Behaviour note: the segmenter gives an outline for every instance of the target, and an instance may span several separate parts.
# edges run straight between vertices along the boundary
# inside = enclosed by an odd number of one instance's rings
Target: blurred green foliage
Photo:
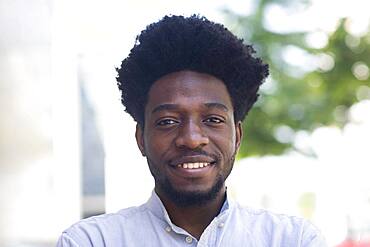
[[[291,32],[281,33],[272,31],[265,27],[266,9],[271,4],[277,4],[294,10],[295,7],[309,6],[310,2],[304,1],[270,0],[255,1],[255,9],[251,15],[244,16],[225,10],[226,22],[237,35],[254,46],[258,54],[270,67],[270,76],[260,91],[260,98],[244,122],[244,136],[239,158],[257,155],[279,155],[290,149],[294,149],[307,155],[315,155],[311,150],[298,147],[294,145],[294,135],[301,130],[309,132],[320,126],[335,125],[341,127],[348,121],[348,110],[351,105],[370,96],[369,68],[370,62],[370,32],[360,37],[352,36],[345,28],[349,20],[345,19],[338,20],[338,24],[335,31],[328,34],[328,42],[324,47],[317,49],[311,47],[307,41],[308,32]],[[286,54],[288,50],[297,51],[313,61],[313,68],[309,69],[300,67],[302,57],[296,56],[297,61],[287,61]]]

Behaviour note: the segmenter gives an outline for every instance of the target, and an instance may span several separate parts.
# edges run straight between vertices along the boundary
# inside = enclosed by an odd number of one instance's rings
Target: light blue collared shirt
[[[117,213],[101,215],[82,220],[63,232],[57,243],[57,247],[127,247],[131,246],[156,247],[171,247],[178,246],[191,247],[195,246],[202,247],[315,247],[326,247],[324,239],[318,230],[306,220],[299,218],[276,214],[263,210],[255,210],[241,206],[229,199],[226,200],[219,214],[204,231],[199,240],[195,238],[183,229],[172,223],[161,201],[154,191],[148,202],[138,207],[134,207],[121,210]]]

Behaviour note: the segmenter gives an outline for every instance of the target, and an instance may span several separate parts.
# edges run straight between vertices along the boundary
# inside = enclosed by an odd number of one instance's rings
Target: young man
[[[128,112],[137,123],[136,136],[138,147],[147,160],[149,168],[155,180],[155,187],[151,197],[147,203],[141,206],[121,210],[117,213],[99,216],[83,220],[66,230],[58,241],[58,247],[75,246],[113,247],[126,246],[213,246],[294,247],[316,247],[325,246],[322,236],[310,223],[302,219],[275,214],[262,210],[254,210],[242,207],[227,197],[225,182],[232,169],[235,157],[242,139],[242,121],[256,100],[259,87],[268,74],[268,67],[260,59],[253,56],[254,51],[252,47],[244,44],[223,26],[209,21],[204,17],[192,16],[187,18],[180,16],[167,16],[158,22],[150,25],[138,36],[136,44],[118,70],[118,86],[122,93],[122,102]]]

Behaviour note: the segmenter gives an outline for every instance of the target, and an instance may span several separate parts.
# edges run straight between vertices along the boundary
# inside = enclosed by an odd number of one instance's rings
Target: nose
[[[193,121],[187,121],[180,126],[177,138],[176,137],[175,143],[178,148],[182,148],[195,149],[200,148],[208,144],[209,142],[209,138],[204,134],[200,125]]]

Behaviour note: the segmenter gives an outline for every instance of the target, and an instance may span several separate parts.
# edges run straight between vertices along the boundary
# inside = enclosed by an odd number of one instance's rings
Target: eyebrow
[[[153,113],[161,111],[170,110],[174,110],[179,108],[177,104],[162,104],[158,106],[153,109],[152,112]]]
[[[176,104],[162,104],[156,107],[152,110],[152,114],[160,111],[173,110],[179,109],[179,106]],[[217,103],[215,102],[213,103],[206,103],[203,105],[207,107],[205,108],[215,108],[221,110],[225,112],[228,112],[229,110],[227,106],[221,103]]]
[[[219,103],[205,103],[205,106],[208,108],[214,108],[219,109],[225,112],[228,112],[229,110],[227,106],[223,104]]]

